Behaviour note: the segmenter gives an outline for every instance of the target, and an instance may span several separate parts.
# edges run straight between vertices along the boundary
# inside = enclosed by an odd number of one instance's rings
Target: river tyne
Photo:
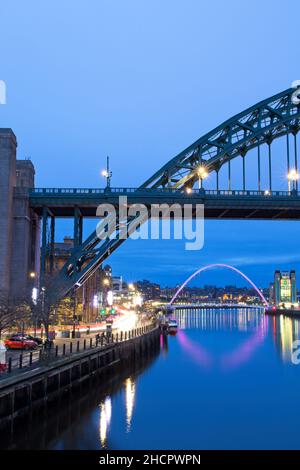
[[[300,369],[295,341],[300,339],[300,320],[286,317],[265,316],[262,309],[240,309],[229,310],[205,310],[201,309],[176,311],[179,328],[176,336],[161,336],[159,349],[139,367],[131,368],[118,375],[59,404],[49,412],[46,420],[32,419],[19,433],[17,429],[11,436],[1,440],[3,447],[17,449],[113,449],[300,449],[299,423]]]

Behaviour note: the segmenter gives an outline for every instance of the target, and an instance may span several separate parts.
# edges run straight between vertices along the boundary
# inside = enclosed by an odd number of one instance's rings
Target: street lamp
[[[288,182],[288,190],[290,193],[291,189],[291,181],[292,183],[292,189],[294,190],[297,182],[299,178],[299,174],[295,169],[291,169],[293,170],[290,170],[287,176]]]
[[[102,171],[101,174],[102,176],[106,178],[106,188],[110,188],[111,179],[112,177],[112,173],[109,168],[109,156],[107,156],[107,168]]]
[[[208,175],[208,173],[205,167],[201,165],[201,166],[198,167],[197,171],[199,178],[199,188],[202,188],[203,186],[203,179],[205,179]]]
[[[107,292],[107,304],[111,307],[113,304],[113,290],[112,292],[111,290]]]
[[[42,321],[45,322],[45,295],[46,289],[45,287],[41,287],[42,306]],[[50,328],[47,328],[46,336],[46,340],[48,340],[49,333],[48,329]]]

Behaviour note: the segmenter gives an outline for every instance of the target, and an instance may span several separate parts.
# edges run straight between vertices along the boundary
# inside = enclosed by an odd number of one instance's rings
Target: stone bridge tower
[[[37,217],[30,208],[28,189],[34,187],[34,178],[35,172],[34,167],[30,160],[16,160],[16,153],[17,143],[15,135],[11,129],[0,129],[0,288],[1,296],[6,295],[13,299],[30,295],[33,281],[29,274],[34,272],[37,279],[39,272],[39,227],[40,223]]]

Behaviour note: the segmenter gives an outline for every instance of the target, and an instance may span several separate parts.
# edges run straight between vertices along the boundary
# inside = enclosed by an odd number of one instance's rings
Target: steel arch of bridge
[[[230,265],[219,263],[215,264],[211,264],[203,267],[195,271],[192,275],[187,278],[184,282],[178,289],[174,295],[169,303],[169,307],[173,304],[180,293],[190,282],[193,279],[201,273],[206,271],[210,269],[219,268],[224,268],[232,271],[236,273],[246,280],[253,288],[257,293],[266,307],[269,305],[268,302],[262,293],[252,280],[241,271],[238,269]]]
[[[244,157],[248,151],[265,143],[270,146],[274,139],[290,134],[296,136],[300,127],[300,106],[293,103],[292,96],[296,91],[291,88],[262,101],[229,119],[199,139],[167,163],[146,181],[141,187],[150,188],[170,187],[180,189],[194,184],[199,178],[197,170],[202,164],[208,173],[214,171],[218,172],[223,165],[238,156]]]
[[[256,147],[259,151],[261,145],[265,143],[269,145],[269,163],[271,163],[271,156],[270,151],[272,142],[279,137],[292,134],[295,139],[295,162],[297,168],[297,143],[296,136],[300,128],[300,105],[293,102],[292,97],[296,90],[291,88],[259,103],[236,115],[202,137],[167,163],[151,177],[140,186],[137,191],[144,189],[148,191],[163,188],[169,188],[180,193],[193,186],[199,178],[199,166],[209,172],[215,171],[218,173],[221,167],[226,163],[230,164],[231,160],[239,156],[245,157],[248,151]],[[100,240],[95,230],[86,241],[75,247],[69,260],[56,277],[50,287],[52,303],[66,295],[72,288],[81,286],[120,245],[124,240],[119,238],[120,230],[118,225],[115,239]],[[245,187],[245,174],[242,181]],[[271,185],[271,167],[270,169],[270,187]]]

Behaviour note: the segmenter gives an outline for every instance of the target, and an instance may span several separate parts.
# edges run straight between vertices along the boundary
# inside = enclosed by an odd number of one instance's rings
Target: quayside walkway
[[[147,356],[153,348],[159,347],[159,341],[160,331],[157,322],[123,333],[118,333],[106,338],[102,335],[99,342],[85,341],[82,348],[73,350],[72,343],[69,344],[69,349],[63,348],[59,354],[57,347],[49,351],[43,351],[39,353],[40,359],[30,364],[30,354],[28,364],[23,363],[21,357],[18,367],[13,367],[1,376],[0,383],[0,429],[5,426],[16,418],[25,415],[33,406],[40,406],[73,389],[92,376],[112,368],[125,366],[129,361],[133,361],[143,356]]]

